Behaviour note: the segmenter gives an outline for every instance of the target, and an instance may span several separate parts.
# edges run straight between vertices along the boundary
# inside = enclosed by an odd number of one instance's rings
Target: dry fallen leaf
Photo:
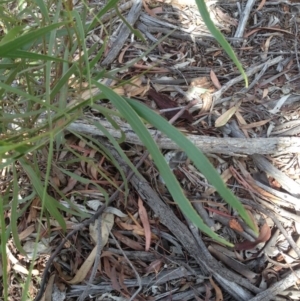
[[[96,245],[88,257],[77,272],[73,279],[69,281],[66,281],[70,284],[77,284],[81,282],[85,279],[93,264],[96,256],[97,250],[97,245]]]
[[[52,301],[53,283],[54,285],[55,274],[52,274],[49,279],[47,284],[45,292],[43,298],[44,301]]]
[[[72,177],[70,177],[68,181],[68,183],[66,187],[62,190],[62,193],[65,194],[72,190],[75,186],[77,183],[77,179],[76,179]],[[79,169],[75,170],[74,174],[78,175],[79,177],[81,174],[81,169],[77,168]]]
[[[96,245],[88,257],[77,272],[73,279],[69,281],[66,281],[70,284],[76,284],[81,282],[85,279],[93,264],[96,256],[96,254],[99,248],[98,249],[97,243],[101,244],[101,249],[105,246],[108,240],[109,235],[109,231],[112,229],[114,222],[114,215],[109,213],[103,213],[101,220],[101,241],[99,243],[98,237],[98,227],[99,219],[93,224],[90,225],[90,235],[92,239],[96,244]]]
[[[266,2],[266,0],[262,0],[253,14],[257,12],[263,8]]]
[[[231,219],[229,222],[229,224],[230,228],[234,230],[239,232],[243,232],[243,228],[242,227],[238,221],[237,219]]]
[[[210,73],[210,77],[214,85],[217,89],[221,89],[222,86],[221,85],[214,71],[211,69]]]
[[[259,237],[254,241],[244,241],[235,245],[235,250],[250,250],[256,247],[259,243],[268,241],[270,239],[271,235],[271,230],[267,223],[266,223],[261,227]]]
[[[150,263],[150,264],[145,270],[146,274],[152,273],[153,272],[157,274],[160,270],[162,266],[164,263],[162,259],[158,259],[154,261]]]
[[[221,175],[221,177],[225,184],[228,180],[232,177],[232,173],[230,169],[228,167]],[[208,188],[203,195],[206,196],[208,196],[214,193],[217,190],[213,187],[209,188]]]
[[[137,251],[143,251],[144,249],[142,245],[140,243],[129,238],[116,231],[113,231],[113,235],[120,241],[126,245]]]
[[[138,201],[139,213],[140,218],[144,228],[145,234],[145,239],[146,241],[145,246],[145,250],[146,252],[149,251],[150,246],[151,242],[151,233],[149,221],[147,212],[140,197],[139,197]]]
[[[114,215],[110,213],[103,213],[101,217],[101,248],[103,248],[106,244],[108,240],[109,234],[109,232],[112,228],[114,224]],[[98,230],[99,218],[95,223],[91,224],[90,223],[89,229],[90,235],[94,243],[97,244],[98,240]]]
[[[215,301],[223,301],[223,297],[221,289],[219,288],[212,278],[211,276],[209,279],[211,284],[213,287],[215,291],[216,295]]]
[[[236,112],[239,107],[240,102],[239,104],[236,105],[232,107],[220,116],[219,116],[215,122],[215,127],[220,127],[225,125]]]

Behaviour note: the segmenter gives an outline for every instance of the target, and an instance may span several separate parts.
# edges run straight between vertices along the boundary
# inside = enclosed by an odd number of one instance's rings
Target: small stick
[[[249,18],[250,13],[255,3],[255,0],[248,0],[248,1],[244,9],[242,9],[242,15],[239,22],[236,32],[234,36],[236,38],[242,38],[244,35],[245,28]],[[234,42],[234,44],[237,44],[237,42]]]

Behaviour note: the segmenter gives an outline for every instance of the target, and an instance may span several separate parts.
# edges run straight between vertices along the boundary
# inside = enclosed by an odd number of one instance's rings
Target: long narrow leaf
[[[44,186],[34,170],[25,160],[25,159],[22,158],[19,160],[22,166],[29,178],[38,196],[42,199],[44,194]],[[48,194],[46,194],[45,197],[44,204],[47,211],[57,220],[59,224],[62,228],[64,231],[66,228],[66,224],[64,219],[57,209],[58,205],[58,202],[52,197]]]
[[[198,7],[200,13],[204,22],[211,33],[216,39],[220,44],[225,51],[235,64],[241,73],[245,81],[245,86],[248,87],[248,79],[246,74],[242,66],[232,48],[230,45],[219,30],[218,30],[214,24],[211,19],[206,5],[205,0],[195,0]]]
[[[139,117],[129,104],[123,98],[107,87],[98,83],[99,88],[115,106],[120,111],[124,118],[128,121],[132,128],[136,133],[147,148],[153,159],[172,196],[183,213],[202,231],[212,238],[221,243],[232,247],[233,245],[219,236],[206,225],[204,223],[193,207],[190,202],[185,196],[177,180],[172,172],[158,147],[145,126]]]
[[[30,42],[42,36],[63,25],[65,23],[55,23],[57,24],[52,24],[48,26],[35,30],[16,38],[12,41],[10,41],[1,45],[0,46],[0,57],[6,57],[6,54],[8,54],[16,50]]]
[[[1,250],[0,250],[2,257],[2,270],[3,268],[2,275],[2,282],[3,290],[2,297],[3,295],[5,301],[9,300],[8,299],[8,275],[7,271],[8,263],[7,259],[6,246],[7,240],[5,219],[4,208],[4,201],[1,195],[0,198],[0,221],[1,235],[0,233],[1,241]]]
[[[207,179],[217,190],[219,194],[223,197],[225,201],[233,207],[240,215],[247,224],[256,232],[255,226],[241,203],[237,199],[232,192],[228,189],[218,173],[203,153],[189,140],[179,131],[171,125],[163,118],[150,109],[144,105],[136,101],[130,99],[126,99],[129,103],[139,115],[165,134],[176,143],[181,149],[185,151],[189,158],[193,161],[195,165],[203,174]]]

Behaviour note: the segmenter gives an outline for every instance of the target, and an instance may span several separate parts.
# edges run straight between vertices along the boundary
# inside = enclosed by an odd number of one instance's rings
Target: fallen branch
[[[300,146],[300,138],[296,137],[283,137],[261,138],[221,138],[187,134],[186,137],[190,140],[200,149],[205,153],[216,153],[230,155],[241,155],[264,154],[270,154],[295,153],[299,152]],[[70,131],[97,136],[106,136],[94,125],[90,124],[84,120],[79,120],[70,124],[66,129]],[[156,142],[161,149],[179,149],[176,143],[162,134],[157,139],[158,130],[148,130],[154,139],[156,139]],[[130,127],[130,126],[125,123],[119,126],[126,136],[125,142],[138,145],[143,145],[139,138]],[[121,131],[114,128],[108,121],[97,118],[93,118],[93,121],[99,123],[106,128],[111,135],[115,138],[121,138]]]

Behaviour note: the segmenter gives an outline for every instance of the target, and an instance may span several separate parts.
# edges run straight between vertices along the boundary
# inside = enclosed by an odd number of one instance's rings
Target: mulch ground
[[[77,121],[69,126],[69,130],[84,134],[92,134],[91,139],[81,139],[71,134],[67,136],[66,148],[55,157],[52,179],[65,195],[91,217],[105,201],[105,193],[112,195],[124,182],[124,174],[129,181],[124,193],[115,194],[105,212],[101,214],[101,225],[92,224],[74,232],[62,246],[51,265],[51,276],[47,280],[46,300],[52,295],[53,300],[272,300],[300,300],[298,288],[300,249],[300,202],[300,74],[299,49],[300,4],[295,1],[260,2],[212,1],[207,3],[213,21],[233,47],[249,78],[249,87],[245,87],[243,79],[236,67],[207,30],[193,1],[170,0],[166,1],[120,1],[119,10],[129,23],[144,37],[145,41],[135,38],[119,17],[112,14],[105,15],[102,20],[104,25],[91,32],[87,40],[88,46],[103,42],[109,36],[103,59],[99,64],[99,70],[104,67],[112,71],[118,80],[132,82],[122,87],[117,80],[102,80],[119,94],[138,99],[169,120],[174,117],[174,125],[204,151],[227,185],[243,203],[259,230],[259,237],[244,224],[232,209],[223,201],[189,160],[166,136],[158,136],[155,129],[148,129],[158,143],[186,195],[207,225],[236,246],[233,250],[220,245],[200,233],[180,211],[171,197],[150,158],[144,155],[146,151],[135,134],[123,120],[113,117],[125,134],[121,146],[133,164],[138,166],[143,178],[128,175],[130,168],[97,127],[87,120],[99,121],[115,138],[120,138],[120,132],[101,116],[95,115],[92,109],[86,112],[87,119]],[[53,221],[50,239],[45,231],[34,270],[40,277],[51,254],[48,248],[55,250],[62,241],[63,235]],[[24,226],[35,221],[38,199],[24,223],[18,227],[25,238],[35,231]],[[119,166],[113,165],[102,152],[97,151],[97,143],[104,145]],[[38,278],[33,278],[30,294],[34,297],[39,289]],[[68,230],[73,229],[81,221],[69,215]],[[60,171],[59,166],[77,174],[79,178],[72,178]],[[87,159],[76,163],[74,152],[83,155]],[[18,296],[18,289],[11,284],[11,296]],[[101,7],[100,3],[91,3],[95,14]],[[32,247],[27,240],[24,249],[28,252]],[[80,183],[79,176],[88,179],[89,183]],[[145,51],[149,51],[144,58],[138,59]],[[88,97],[89,93],[83,92],[82,98]],[[95,169],[92,160],[99,162]],[[130,63],[131,67],[119,69]],[[111,105],[101,103],[111,109]],[[12,253],[17,251],[11,246]]]

